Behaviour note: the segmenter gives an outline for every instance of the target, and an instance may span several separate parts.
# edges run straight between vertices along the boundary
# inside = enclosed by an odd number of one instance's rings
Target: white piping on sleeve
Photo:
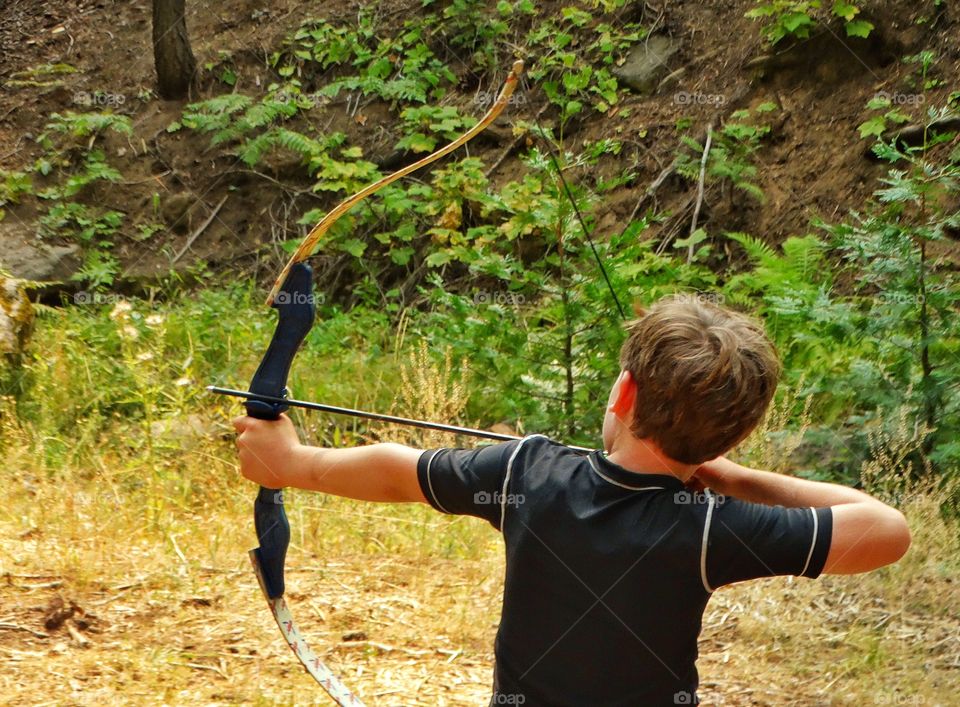
[[[437,449],[433,454],[428,461],[425,474],[427,478],[429,490],[437,507],[443,512],[448,514],[452,513],[441,504],[432,485],[431,470],[432,463],[436,457],[444,449]]]
[[[706,562],[708,541],[715,501],[715,496],[707,489],[705,489],[708,499],[708,504],[702,539],[701,550],[700,567],[701,579],[704,587],[709,594],[714,591],[710,585],[707,577]]]
[[[813,515],[813,535],[811,545],[803,568],[800,573],[800,577],[804,575],[808,569],[818,538],[818,534],[819,530],[818,525],[818,516],[815,508],[811,507],[810,509]]]
[[[521,439],[508,461],[504,479],[501,490],[500,504],[501,508],[500,529],[502,533],[505,521],[507,495],[508,487],[512,471],[513,463],[524,442],[535,437],[546,437],[545,435],[539,434],[535,434]]]

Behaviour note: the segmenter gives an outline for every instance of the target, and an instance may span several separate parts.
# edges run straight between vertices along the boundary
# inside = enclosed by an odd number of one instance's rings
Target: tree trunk
[[[189,95],[196,72],[196,61],[191,49],[185,21],[185,0],[153,0],[153,45],[159,95],[166,99],[182,99]]]

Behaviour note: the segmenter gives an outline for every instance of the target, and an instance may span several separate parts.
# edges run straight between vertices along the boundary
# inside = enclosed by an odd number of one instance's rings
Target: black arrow
[[[420,420],[306,401],[277,397],[215,386],[206,386],[209,392],[279,405],[295,407],[401,425],[465,435],[493,440],[506,441],[521,439],[522,437],[472,428]],[[568,445],[569,449],[579,452],[588,453],[595,450],[589,448]]]

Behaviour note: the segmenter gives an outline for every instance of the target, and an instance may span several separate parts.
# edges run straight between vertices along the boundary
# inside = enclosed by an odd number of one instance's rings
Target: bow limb
[[[365,187],[360,191],[341,202],[321,219],[304,239],[284,267],[274,284],[267,298],[267,304],[271,305],[294,265],[309,257],[322,236],[328,231],[339,218],[364,199],[397,180],[451,153],[475,137],[492,123],[508,104],[524,68],[524,61],[516,60],[496,99],[489,109],[472,128],[447,145],[417,161]]]
[[[260,546],[248,553],[258,580],[276,622],[289,646],[308,673],[313,677],[339,706],[362,707],[362,703],[339,679],[310,648],[301,633],[284,598],[284,562],[290,539],[290,526],[285,512],[282,490],[260,487],[254,506],[255,524]],[[276,331],[250,385],[250,392],[273,399],[272,401],[251,399],[245,403],[248,416],[275,421],[286,408],[287,379],[293,358],[313,324],[315,317],[315,303],[312,285],[312,270],[306,263],[297,263],[291,269],[272,305],[279,313]]]
[[[315,319],[315,302],[312,269],[303,261],[310,256],[318,241],[340,217],[365,198],[398,179],[456,150],[491,124],[507,105],[523,69],[523,61],[516,61],[494,104],[474,127],[449,144],[416,162],[368,186],[339,204],[312,229],[280,273],[269,295],[266,303],[279,311],[277,326],[267,351],[250,384],[250,392],[260,397],[248,399],[245,403],[248,415],[262,419],[275,420],[287,409],[287,380],[292,361]],[[290,647],[306,670],[340,706],[363,706],[360,701],[311,650],[302,636],[284,599],[284,562],[290,538],[290,526],[284,508],[282,490],[261,487],[255,502],[255,522],[260,546],[249,553],[260,585],[275,619]]]

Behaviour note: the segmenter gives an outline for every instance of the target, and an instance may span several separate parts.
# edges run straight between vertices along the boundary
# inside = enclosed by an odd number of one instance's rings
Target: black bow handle
[[[312,286],[312,269],[306,263],[296,263],[275,298],[272,307],[278,310],[278,322],[270,344],[250,384],[249,390],[255,394],[284,398],[287,394],[287,380],[292,361],[315,319],[315,304]],[[256,550],[269,598],[277,598],[284,594],[284,565],[290,538],[290,527],[284,508],[282,490],[260,487],[254,506],[255,527],[260,545]],[[248,416],[266,420],[275,420],[289,408],[286,404],[249,399],[245,404]]]

